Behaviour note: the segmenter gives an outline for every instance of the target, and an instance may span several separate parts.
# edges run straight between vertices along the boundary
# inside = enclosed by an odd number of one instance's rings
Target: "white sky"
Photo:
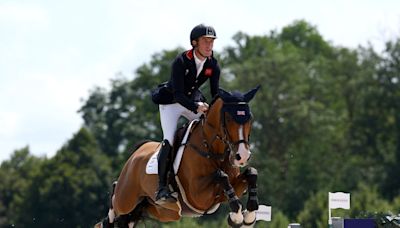
[[[163,50],[170,50],[180,46],[189,48],[189,33],[194,26],[200,23],[212,24],[217,32],[218,38],[214,46],[216,52],[233,43],[232,36],[239,31],[252,35],[264,35],[275,29],[279,30],[299,19],[304,19],[316,27],[325,39],[337,45],[353,48],[370,42],[380,51],[385,41],[400,37],[400,0],[305,0],[301,1],[279,0],[205,0],[201,1],[183,0],[66,0],[62,1],[40,0],[0,0],[0,161],[8,159],[13,151],[29,145],[32,154],[51,156],[78,131],[83,121],[77,111],[82,106],[81,99],[87,99],[90,90],[97,86],[109,88],[110,79],[115,78],[116,72],[121,72],[130,77],[137,67],[149,61],[152,55]]]

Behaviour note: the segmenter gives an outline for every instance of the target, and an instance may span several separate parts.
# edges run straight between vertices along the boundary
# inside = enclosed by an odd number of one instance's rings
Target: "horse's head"
[[[218,97],[212,103],[206,117],[206,123],[205,134],[208,135],[208,140],[214,153],[222,153],[229,152],[229,159],[232,165],[237,166],[245,166],[251,155],[249,142],[249,138],[251,129],[251,123],[252,115],[248,103],[255,95],[259,88],[259,86],[243,94],[239,92],[228,92],[222,89],[219,89]]]

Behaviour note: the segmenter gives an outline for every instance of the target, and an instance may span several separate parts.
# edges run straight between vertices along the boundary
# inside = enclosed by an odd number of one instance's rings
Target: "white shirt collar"
[[[196,76],[198,76],[202,70],[205,62],[207,58],[204,58],[204,60],[199,59],[196,55],[195,50],[194,53],[193,53],[196,65],[197,72]]]

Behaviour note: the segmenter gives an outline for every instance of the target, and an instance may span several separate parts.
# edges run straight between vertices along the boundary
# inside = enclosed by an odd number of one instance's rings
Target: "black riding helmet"
[[[190,34],[190,42],[192,45],[192,41],[195,40],[196,40],[202,36],[210,37],[215,39],[217,38],[216,33],[213,27],[211,26],[207,26],[203,24],[198,24],[200,25],[195,26],[192,30]]]

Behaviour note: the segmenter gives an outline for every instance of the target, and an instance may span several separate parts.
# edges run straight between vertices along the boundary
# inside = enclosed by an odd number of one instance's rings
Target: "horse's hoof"
[[[242,224],[244,223],[236,223],[233,221],[232,220],[230,216],[228,215],[227,221],[229,226],[233,228],[238,228],[242,227]]]
[[[256,219],[253,220],[255,221],[248,223],[247,223],[244,221],[242,226],[240,227],[245,228],[250,228],[254,227],[255,223],[256,223]]]
[[[256,213],[255,211],[251,211],[251,212],[247,210],[245,210],[244,212],[243,210],[243,214],[242,212],[244,218],[243,222],[243,226],[241,227],[248,228],[253,227],[256,222]]]

